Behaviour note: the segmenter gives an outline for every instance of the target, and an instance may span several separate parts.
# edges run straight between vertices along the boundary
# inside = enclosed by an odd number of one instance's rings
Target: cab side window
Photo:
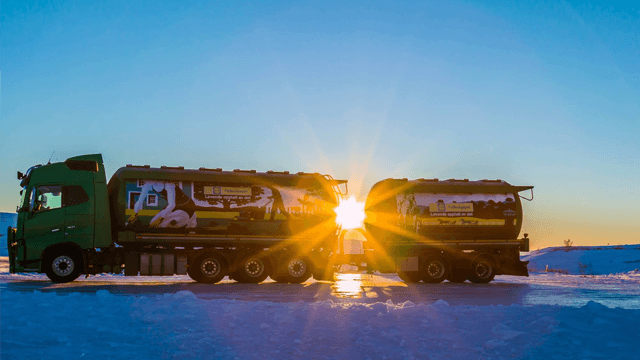
[[[62,206],[65,207],[81,204],[89,201],[89,197],[85,191],[81,186],[77,185],[70,185],[68,186],[63,186],[62,191]]]
[[[31,210],[34,212],[39,212],[52,210],[57,209],[62,207],[62,195],[61,186],[53,185],[47,185],[45,186],[40,186],[36,188],[34,197],[35,201],[31,201]]]
[[[80,204],[88,202],[89,198],[86,192],[81,186],[77,185],[62,186],[56,185],[46,185],[33,188],[29,196],[29,211],[34,213],[56,209]]]

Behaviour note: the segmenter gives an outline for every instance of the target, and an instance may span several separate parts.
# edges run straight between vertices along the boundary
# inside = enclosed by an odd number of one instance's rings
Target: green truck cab
[[[18,178],[21,182],[21,201],[17,208],[18,216],[17,227],[9,231],[10,272],[32,271],[45,272],[53,281],[60,281],[71,278],[75,279],[83,272],[84,264],[83,252],[92,249],[112,246],[106,179],[102,155],[85,155],[68,159],[64,162],[31,167],[25,174],[18,173]]]

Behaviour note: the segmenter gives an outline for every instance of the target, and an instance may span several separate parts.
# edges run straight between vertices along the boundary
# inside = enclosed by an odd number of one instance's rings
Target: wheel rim
[[[434,279],[438,279],[444,276],[445,270],[444,264],[442,262],[438,261],[432,261],[428,264],[427,269],[427,273],[430,278]]]
[[[246,261],[244,266],[245,272],[248,276],[253,277],[257,277],[261,276],[264,272],[264,264],[261,260],[257,259],[251,259],[247,261]]]
[[[306,273],[307,269],[307,267],[306,262],[301,259],[297,258],[296,258],[289,261],[287,270],[288,270],[289,275],[296,278],[301,277]]]
[[[486,261],[482,261],[477,263],[474,269],[475,271],[476,276],[481,279],[485,279],[489,278],[492,272],[492,268],[491,264]]]
[[[54,259],[52,266],[53,272],[58,276],[64,277],[69,275],[73,272],[75,267],[73,259],[69,256],[65,255],[61,255]]]
[[[204,276],[209,277],[214,277],[218,275],[220,271],[221,267],[219,262],[217,259],[209,258],[208,258],[201,262],[201,272]]]

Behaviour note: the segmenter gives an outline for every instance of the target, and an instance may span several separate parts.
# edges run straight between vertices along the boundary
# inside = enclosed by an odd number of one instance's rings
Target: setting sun
[[[350,197],[349,199],[341,201],[341,203],[334,210],[337,216],[336,221],[344,230],[358,228],[364,225],[365,214],[364,209],[365,204],[357,201],[354,197]]]

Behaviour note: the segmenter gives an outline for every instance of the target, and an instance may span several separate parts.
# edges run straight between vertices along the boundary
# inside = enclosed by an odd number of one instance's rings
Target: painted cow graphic
[[[130,217],[128,221],[130,224],[136,221],[139,213],[142,209],[147,197],[152,191],[157,193],[166,199],[167,205],[156,214],[151,220],[150,227],[155,228],[194,228],[197,226],[196,205],[192,199],[188,196],[173,182],[157,181],[146,181],[142,187],[141,192],[134,206],[135,214]]]

